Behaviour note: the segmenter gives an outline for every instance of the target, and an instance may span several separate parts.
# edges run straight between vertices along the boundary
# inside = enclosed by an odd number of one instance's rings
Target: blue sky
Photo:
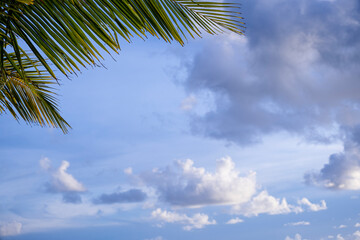
[[[0,238],[17,240],[48,239],[126,239],[133,240],[222,239],[341,240],[360,240],[360,117],[359,113],[360,13],[360,1],[353,0],[244,0],[241,7],[247,23],[246,37],[228,33],[189,41],[184,47],[151,38],[146,41],[135,39],[132,44],[123,43],[121,54],[104,59],[105,68],[88,69],[70,80],[63,79],[58,90],[62,114],[72,127],[69,134],[63,135],[59,130],[28,125],[23,122],[17,122],[8,115],[2,115],[0,121]]]

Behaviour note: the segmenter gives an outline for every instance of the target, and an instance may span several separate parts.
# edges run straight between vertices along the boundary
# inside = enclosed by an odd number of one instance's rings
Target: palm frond
[[[116,52],[120,49],[119,38],[124,39],[130,43],[134,35],[144,39],[151,35],[169,42],[175,41],[183,45],[189,36],[193,38],[200,35],[204,32],[215,34],[227,31],[243,34],[244,26],[238,4],[197,0],[0,0],[0,80],[4,85],[0,92],[0,106],[2,111],[7,108],[16,118],[20,117],[31,123],[47,124],[65,129],[68,125],[58,114],[53,95],[49,94],[48,84],[56,79],[51,63],[63,74],[75,73],[83,67],[91,65],[97,65],[103,58],[100,52],[100,48],[106,52]],[[20,46],[32,53],[31,58]],[[41,67],[41,74],[36,68]],[[49,77],[52,81],[48,82]]]
[[[14,53],[8,54],[8,59],[3,62],[3,68],[0,75],[0,114],[8,111],[13,117],[17,119],[20,117],[30,124],[36,124],[42,126],[46,126],[46,125],[59,128],[65,133],[68,131],[69,125],[61,116],[58,109],[55,94],[52,87],[57,82],[46,72],[38,69],[42,67],[37,60],[33,60],[26,54],[21,54],[23,73],[21,77],[18,71],[20,70],[13,68],[14,65],[19,64]]]
[[[85,67],[96,62],[102,58],[98,48],[108,51],[117,51],[121,48],[117,39],[120,37],[130,42],[134,35],[144,38],[149,34],[165,40],[166,42],[176,41],[183,45],[188,35],[192,37],[201,35],[201,30],[213,34],[227,30],[242,34],[243,28],[242,18],[237,10],[237,4],[188,0],[73,0],[38,0],[28,5],[22,4],[20,11],[14,11],[7,18],[8,24],[4,26],[25,42],[48,71],[53,74],[49,65],[45,60],[45,56],[64,74],[79,71],[81,66]],[[11,44],[14,48],[16,43]]]

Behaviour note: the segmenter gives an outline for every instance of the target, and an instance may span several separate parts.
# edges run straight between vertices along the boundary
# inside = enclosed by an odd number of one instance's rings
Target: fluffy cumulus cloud
[[[86,191],[86,188],[77,180],[70,174],[67,171],[70,165],[69,161],[62,161],[60,167],[54,170],[52,169],[51,165],[51,161],[47,158],[42,158],[40,161],[40,166],[45,170],[51,175],[51,180],[47,183],[46,187],[48,192],[55,193],[63,193],[63,201],[67,203],[81,203],[81,196],[78,194]]]
[[[262,191],[248,202],[243,204],[235,205],[233,208],[233,213],[241,214],[247,216],[256,216],[260,214],[264,214],[264,213],[272,215],[283,214],[294,212],[296,213],[303,212],[303,209],[299,206],[295,206],[287,203],[286,199],[283,198],[282,200],[269,195],[266,191]]]
[[[92,201],[96,204],[105,204],[124,203],[131,203],[140,202],[144,201],[147,197],[146,193],[138,189],[130,189],[130,190],[122,192],[118,192],[110,194],[103,194],[97,198]]]
[[[188,76],[184,83],[189,93],[195,96],[203,91],[212,93],[215,106],[205,114],[194,114],[192,118],[192,128],[195,133],[244,144],[260,141],[263,135],[281,131],[295,133],[317,141],[329,141],[338,136],[336,131],[330,133],[326,130],[336,130],[338,126],[353,126],[360,123],[360,114],[358,110],[360,101],[359,89],[360,61],[360,3],[356,0],[331,1],[315,0],[292,1],[282,0],[272,1],[266,0],[255,0],[244,3],[243,8],[248,23],[246,37],[226,36],[219,40],[211,40],[205,48],[187,66]]]
[[[235,164],[230,157],[226,157],[217,161],[217,166],[214,173],[208,172],[203,168],[195,167],[193,161],[189,159],[182,161],[177,161],[173,166],[169,166],[164,169],[155,169],[151,172],[141,174],[140,177],[144,183],[155,188],[160,195],[160,199],[175,206],[188,207],[193,207],[209,205],[226,205],[244,203],[249,201],[256,192],[256,180],[255,173],[252,172],[245,176],[241,176],[235,168]]]
[[[212,225],[216,224],[216,220],[209,220],[209,216],[205,214],[199,213],[195,214],[191,217],[190,217],[185,214],[181,214],[164,210],[163,210],[159,208],[155,210],[151,214],[153,219],[161,222],[170,223],[178,223],[184,225],[183,229],[188,231],[194,229],[200,229],[207,225]]]
[[[8,223],[0,224],[0,237],[3,236],[11,236],[20,234],[22,229],[22,224],[18,222],[10,222]]]
[[[309,184],[316,185],[331,189],[356,190],[360,190],[360,126],[357,125],[356,127],[352,128],[346,132],[345,137],[344,144],[344,148],[343,152],[337,153],[332,154],[329,158],[329,162],[318,172],[312,172],[305,174],[305,181]]]
[[[295,205],[289,204],[285,198],[281,199],[272,196],[266,191],[259,191],[259,187],[256,182],[255,171],[242,177],[236,169],[235,165],[230,157],[226,157],[217,161],[217,166],[214,173],[210,172],[203,168],[195,167],[193,160],[177,161],[173,166],[169,166],[163,169],[154,169],[153,171],[144,173],[138,176],[144,184],[155,189],[159,195],[159,199],[164,202],[176,207],[197,207],[213,205],[227,205],[231,206],[231,213],[246,216],[256,216],[260,214],[269,214],[273,215],[278,214],[299,213],[306,210],[311,211],[317,211],[326,209],[326,204],[324,200],[319,204],[312,203],[306,198],[301,199]]]

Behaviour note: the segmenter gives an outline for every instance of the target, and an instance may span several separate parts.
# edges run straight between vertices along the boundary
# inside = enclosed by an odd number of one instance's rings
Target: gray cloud
[[[63,202],[65,203],[69,203],[78,204],[82,203],[82,199],[80,195],[77,193],[71,192],[67,192],[69,193],[63,193]]]
[[[123,192],[114,193],[110,194],[103,194],[96,199],[93,200],[94,204],[105,204],[124,203],[130,203],[141,202],[143,201],[147,198],[147,194],[142,191],[138,189],[130,189],[130,190]]]
[[[192,94],[211,92],[214,98],[215,107],[204,115],[194,114],[192,120],[192,128],[195,133],[243,144],[247,144],[259,141],[263,135],[281,131],[295,133],[317,141],[330,141],[334,136],[323,131],[340,126],[353,126],[360,123],[359,100],[360,52],[360,12],[359,1],[353,0],[331,1],[309,0],[300,1],[274,0],[256,0],[245,2],[243,12],[247,14],[247,38],[241,38],[231,35],[219,40],[211,40],[187,67],[188,77],[185,82],[186,89]]]
[[[360,133],[360,126],[357,126],[351,129],[347,129],[346,136],[344,142],[344,148],[343,152],[337,153],[332,154],[329,158],[329,162],[318,172],[313,172],[305,174],[304,178],[307,184],[315,185],[320,186],[331,189],[356,190],[360,190]]]

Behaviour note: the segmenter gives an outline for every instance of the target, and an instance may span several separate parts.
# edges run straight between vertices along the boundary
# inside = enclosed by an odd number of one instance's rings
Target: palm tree
[[[65,134],[70,126],[61,116],[58,109],[53,86],[58,83],[58,79],[54,73],[53,67],[66,76],[78,72],[80,67],[95,66],[100,64],[102,59],[99,48],[109,53],[113,51],[117,53],[120,48],[119,37],[129,42],[135,35],[143,39],[151,35],[169,42],[175,41],[183,45],[188,36],[192,37],[201,36],[201,30],[213,35],[227,30],[243,35],[243,21],[238,10],[239,4],[197,0],[1,0],[0,5],[0,114],[8,112],[16,119],[22,118],[28,123],[43,126],[47,125],[60,128]]]

